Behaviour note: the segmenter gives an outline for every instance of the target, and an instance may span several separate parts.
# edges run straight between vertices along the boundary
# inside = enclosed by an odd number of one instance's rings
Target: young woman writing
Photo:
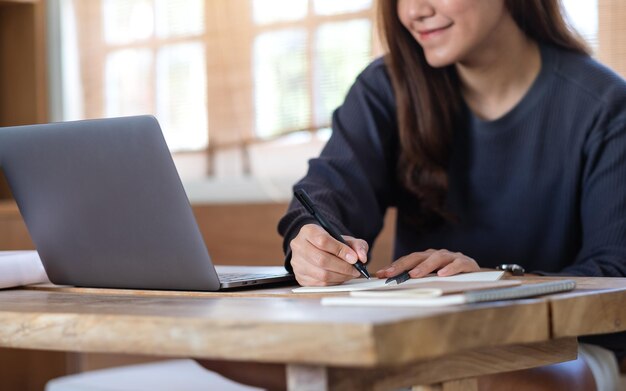
[[[333,134],[318,159],[311,160],[308,174],[295,186],[306,190],[325,216],[346,236],[347,246],[334,239],[313,221],[305,210],[295,201],[279,225],[288,256],[287,267],[292,269],[301,285],[335,285],[360,275],[351,264],[367,261],[368,248],[381,229],[386,208],[397,207],[395,263],[375,274],[382,279],[408,269],[413,278],[433,272],[446,276],[514,262],[535,273],[589,276],[626,276],[626,81],[590,58],[586,48],[564,23],[558,0],[383,0],[379,2],[383,36],[389,53],[372,63],[357,79],[340,108],[333,114]],[[615,353],[621,356],[623,347],[609,341],[604,344],[614,351],[583,343],[579,360],[544,368],[488,377],[480,381],[481,388],[513,386],[517,389],[610,389],[617,376]],[[602,377],[597,367],[611,369]]]

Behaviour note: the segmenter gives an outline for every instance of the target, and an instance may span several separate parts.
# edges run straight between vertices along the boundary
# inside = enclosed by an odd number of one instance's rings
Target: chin
[[[426,48],[422,47],[426,61],[432,68],[441,68],[461,62],[467,55],[466,50],[462,47],[454,45],[454,47],[450,47],[450,45],[441,45],[443,46]]]
[[[436,53],[425,51],[425,56],[426,60],[431,67],[436,68],[440,68],[448,66],[453,64],[457,62],[458,60],[457,56],[454,56],[449,53]]]

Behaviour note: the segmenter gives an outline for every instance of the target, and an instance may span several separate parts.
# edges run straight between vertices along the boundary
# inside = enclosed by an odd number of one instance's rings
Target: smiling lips
[[[434,37],[438,35],[452,26],[452,24],[445,26],[431,29],[419,30],[417,32],[419,36],[420,40],[427,40]]]

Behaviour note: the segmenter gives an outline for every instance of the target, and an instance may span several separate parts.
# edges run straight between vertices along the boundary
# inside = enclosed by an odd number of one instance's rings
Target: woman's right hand
[[[297,235],[290,243],[292,254],[291,263],[297,282],[303,286],[321,286],[336,285],[360,276],[360,274],[353,265],[359,261],[365,263],[367,259],[368,245],[366,241],[348,236],[342,236],[348,245],[343,244],[332,237],[321,226],[314,224],[307,224],[302,227]]]

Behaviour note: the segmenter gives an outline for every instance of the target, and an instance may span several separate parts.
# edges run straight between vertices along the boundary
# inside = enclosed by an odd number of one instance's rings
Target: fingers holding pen
[[[358,256],[359,261],[363,263],[367,263],[368,259],[369,244],[365,240],[356,238],[349,236],[343,236],[344,239],[348,244],[356,253]]]
[[[302,275],[312,276],[317,279],[322,279],[321,283],[336,282],[332,280],[338,272],[342,273],[348,264],[354,269],[349,273],[350,278],[358,277],[359,273],[357,269],[365,276],[369,278],[367,271],[362,265],[356,265],[360,260],[364,263],[367,259],[367,249],[360,240],[352,238],[352,245],[348,244],[346,240],[320,212],[303,188],[294,189],[294,196],[319,225],[309,224],[303,226],[296,237],[292,242],[292,264],[302,262],[298,267],[302,269],[293,268],[298,279],[298,269]],[[313,248],[306,246],[303,241],[308,242]],[[300,245],[302,251],[297,250]]]
[[[318,286],[339,284],[359,276],[359,272],[354,268],[353,264],[358,258],[357,253],[351,248],[335,240],[319,226],[313,224],[303,226],[297,236],[291,241],[292,257],[291,262],[297,281],[304,286]],[[352,264],[348,258],[352,258]]]
[[[331,236],[322,228],[314,224],[309,224],[302,227],[301,231],[309,243],[319,249],[327,253],[333,254],[337,257],[351,264],[354,264],[362,257],[354,248],[349,245],[344,244],[338,241]],[[358,239],[351,238],[353,242]],[[367,253],[365,253],[365,259],[367,259]],[[360,242],[358,245],[361,246]]]
[[[338,258],[325,260],[321,257],[316,259],[315,255],[311,257],[294,257],[292,260],[292,267],[297,280],[302,286],[314,286],[335,285],[358,277],[359,273],[349,264],[342,260],[336,259]],[[323,266],[319,266],[321,263]]]

